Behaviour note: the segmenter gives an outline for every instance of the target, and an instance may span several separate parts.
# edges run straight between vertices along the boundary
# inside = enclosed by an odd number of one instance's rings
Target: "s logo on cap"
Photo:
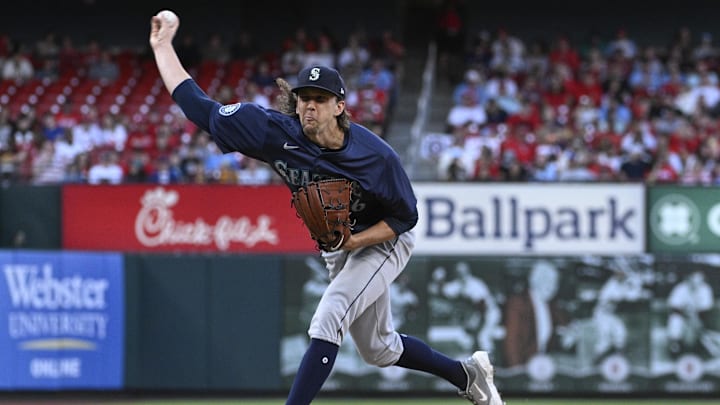
[[[309,79],[311,81],[315,81],[319,79],[320,77],[320,68],[313,68],[312,70],[311,68]]]

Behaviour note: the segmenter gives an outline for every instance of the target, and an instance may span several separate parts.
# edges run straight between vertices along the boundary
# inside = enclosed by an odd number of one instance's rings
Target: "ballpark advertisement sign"
[[[493,254],[551,255],[568,254],[641,254],[645,248],[645,201],[643,185],[637,184],[473,184],[415,184],[420,218],[416,229],[417,241],[416,253],[425,254],[457,254],[464,255]]]
[[[290,205],[290,195],[285,187],[277,186],[256,187],[222,186],[209,187],[190,185],[168,187],[140,185],[116,186],[63,186],[63,248],[68,249],[130,251],[176,251],[263,252],[315,252],[314,246],[308,232]]]
[[[121,389],[123,382],[124,335],[123,260],[120,254],[55,252],[20,252],[0,251],[0,266],[2,273],[0,280],[0,341],[0,358],[4,359],[0,371],[0,389],[49,389]]]
[[[654,187],[649,189],[649,248],[651,252],[715,253],[720,252],[720,188],[704,187]]]

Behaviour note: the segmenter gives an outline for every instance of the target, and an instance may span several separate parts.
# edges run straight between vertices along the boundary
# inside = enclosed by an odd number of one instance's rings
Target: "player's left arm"
[[[411,183],[400,163],[399,159],[388,159],[386,161],[382,182],[377,191],[381,199],[387,208],[387,214],[385,218],[372,226],[360,232],[353,234],[349,240],[344,244],[343,249],[350,250],[388,241],[413,228],[418,221],[417,202]]]
[[[396,232],[384,221],[382,220],[374,225],[360,232],[351,235],[350,239],[343,245],[342,249],[347,250],[352,250],[388,241],[396,237]]]

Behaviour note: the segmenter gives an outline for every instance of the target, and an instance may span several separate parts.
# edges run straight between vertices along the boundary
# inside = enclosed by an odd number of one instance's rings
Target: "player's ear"
[[[338,102],[336,104],[336,111],[335,115],[336,117],[342,114],[342,113],[345,109],[346,105],[345,100],[338,100]]]

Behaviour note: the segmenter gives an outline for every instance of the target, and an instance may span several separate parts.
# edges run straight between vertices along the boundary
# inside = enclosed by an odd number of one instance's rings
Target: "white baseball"
[[[161,18],[169,25],[177,25],[178,21],[179,20],[177,15],[172,11],[168,10],[162,10],[156,15]]]

